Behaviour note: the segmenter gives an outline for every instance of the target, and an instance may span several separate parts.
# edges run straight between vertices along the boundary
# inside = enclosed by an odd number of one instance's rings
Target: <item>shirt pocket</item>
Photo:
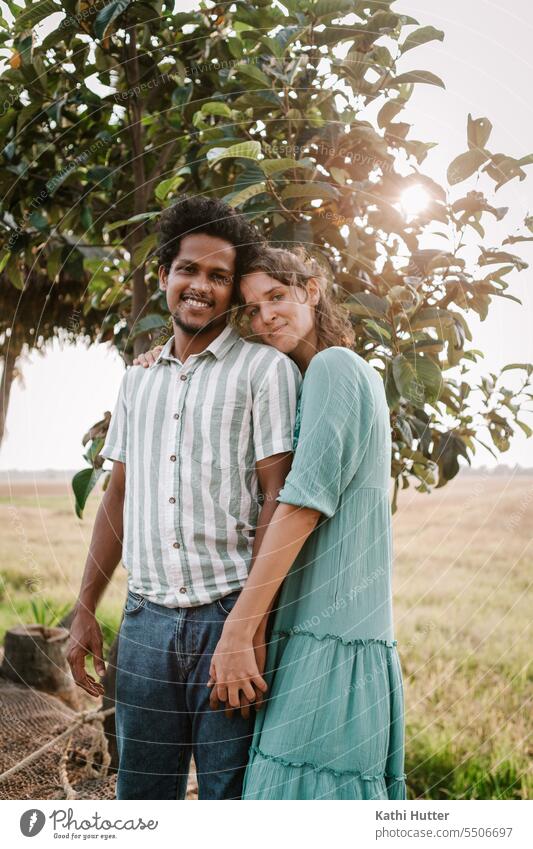
[[[191,450],[190,455],[193,462],[206,467],[211,466],[219,470],[229,471],[233,470],[237,471],[246,463],[251,421],[251,411],[246,403],[235,403],[229,404],[218,403],[206,406],[203,412],[204,419],[200,432],[192,434]],[[247,428],[245,419],[250,419]]]

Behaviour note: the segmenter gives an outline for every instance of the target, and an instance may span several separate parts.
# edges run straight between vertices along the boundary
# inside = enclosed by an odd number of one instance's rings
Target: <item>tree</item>
[[[399,119],[416,85],[445,85],[433,72],[418,69],[397,73],[397,61],[427,41],[443,39],[443,33],[393,9],[391,0],[288,0],[283,6],[260,0],[220,5],[205,1],[193,12],[173,13],[173,3],[120,1],[87,3],[76,15],[76,3],[45,0],[18,13],[14,42],[5,34],[11,66],[0,78],[1,96],[10,104],[0,120],[8,138],[3,176],[4,208],[16,223],[21,221],[50,173],[42,203],[12,242],[6,272],[21,250],[47,255],[54,240],[69,239],[69,254],[89,277],[84,313],[102,316],[100,338],[117,345],[127,361],[165,327],[167,316],[151,259],[156,239],[153,227],[161,210],[183,192],[219,195],[256,223],[275,244],[303,244],[324,257],[333,286],[352,312],[359,352],[381,371],[391,412],[395,493],[412,482],[423,492],[442,485],[458,473],[460,455],[468,461],[480,443],[479,429],[486,424],[495,448],[505,452],[517,425],[530,435],[530,427],[518,417],[531,398],[528,364],[510,364],[525,374],[520,394],[505,388],[498,374],[471,385],[468,371],[484,355],[473,347],[467,316],[473,310],[484,320],[497,298],[510,298],[506,275],[527,265],[506,246],[532,237],[533,221],[495,247],[484,244],[484,219],[503,221],[508,210],[491,204],[493,191],[516,177],[523,179],[533,154],[517,159],[490,150],[490,120],[468,116],[467,150],[450,165],[446,188],[427,176],[422,167],[431,143],[410,138],[410,125]],[[97,476],[105,422],[89,440],[88,467],[78,487],[79,510]],[[32,42],[30,29],[60,8],[68,14],[40,45]],[[398,203],[407,190],[425,191],[429,203],[417,215],[405,216]],[[102,252],[92,260],[82,255],[80,242]],[[474,187],[463,193],[454,187],[475,178]],[[430,234],[433,248],[420,247]]]

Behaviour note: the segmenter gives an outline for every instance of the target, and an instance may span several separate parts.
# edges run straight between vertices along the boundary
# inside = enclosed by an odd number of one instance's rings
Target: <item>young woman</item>
[[[389,486],[391,450],[389,411],[380,374],[352,349],[354,332],[342,309],[331,300],[320,265],[297,252],[268,248],[261,250],[240,282],[241,313],[255,338],[291,356],[304,376],[294,434],[295,458],[247,581],[228,618],[211,663],[212,707],[221,703],[246,710],[251,702],[265,700],[257,715],[243,791],[243,799],[405,799],[404,750],[404,714],[402,675],[393,632],[391,580],[392,556]],[[263,680],[257,664],[252,640],[274,606]]]

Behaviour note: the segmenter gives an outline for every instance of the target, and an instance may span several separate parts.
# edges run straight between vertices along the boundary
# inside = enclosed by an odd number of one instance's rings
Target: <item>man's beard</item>
[[[171,314],[173,322],[186,333],[191,336],[199,336],[212,331],[217,325],[226,325],[226,316],[219,316],[208,321],[205,325],[199,327],[187,323],[181,316],[178,311]]]

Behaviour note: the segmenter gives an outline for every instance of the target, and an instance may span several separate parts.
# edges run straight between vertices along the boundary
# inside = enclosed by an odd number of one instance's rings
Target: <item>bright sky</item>
[[[533,40],[533,12],[529,0],[513,0],[512,4],[482,0],[418,0],[399,0],[394,7],[419,19],[422,25],[431,24],[445,31],[445,43],[434,42],[406,54],[401,69],[428,69],[442,77],[447,89],[419,85],[409,107],[400,118],[414,125],[409,137],[440,142],[425,161],[423,170],[441,181],[451,159],[466,150],[466,122],[469,111],[475,117],[488,117],[495,126],[487,147],[493,152],[504,152],[519,157],[533,152],[533,106],[531,98],[531,44]],[[7,434],[0,456],[0,470],[74,469],[83,467],[81,439],[89,426],[101,418],[104,410],[112,410],[123,370],[121,359],[103,344],[87,349],[82,346],[53,350],[44,356],[33,354],[23,368],[24,383],[13,387],[7,425]],[[485,351],[484,374],[509,362],[533,362],[533,247],[511,246],[531,264],[529,269],[514,276],[510,293],[522,299],[523,306],[496,298],[488,318],[481,324],[472,312],[468,318],[475,339],[472,346]],[[516,179],[498,192],[496,206],[509,206],[513,212],[505,221],[510,233],[528,213],[533,215],[533,166],[527,179],[520,184]],[[501,455],[500,462],[533,467],[533,441],[519,435],[508,453]],[[495,465],[490,453],[479,449],[473,465]],[[195,5],[180,0],[176,6],[183,9]],[[474,188],[469,182],[460,187]]]

